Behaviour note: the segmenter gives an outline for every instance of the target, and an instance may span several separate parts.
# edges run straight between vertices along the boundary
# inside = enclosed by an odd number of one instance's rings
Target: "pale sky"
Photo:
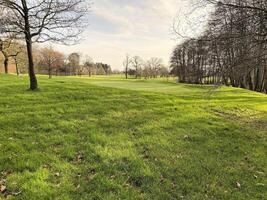
[[[95,0],[92,6],[89,16],[89,25],[86,31],[83,35],[84,40],[79,45],[71,46],[63,46],[57,47],[59,50],[67,54],[73,52],[77,52],[92,57],[95,62],[103,62],[111,65],[112,69],[123,69],[122,63],[127,52],[131,56],[138,55],[145,59],[149,59],[151,57],[158,57],[163,59],[165,64],[168,64],[170,55],[173,48],[179,41],[172,39],[176,37],[172,32],[172,25],[175,17],[189,9],[188,0]]]

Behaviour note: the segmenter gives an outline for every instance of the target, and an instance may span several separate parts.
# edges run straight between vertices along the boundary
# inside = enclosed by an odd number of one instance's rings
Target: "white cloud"
[[[83,55],[87,54],[94,58],[95,61],[104,62],[111,64],[113,68],[122,69],[122,62],[126,53],[133,55],[137,54],[146,59],[157,56],[163,59],[167,65],[172,48],[177,43],[171,39],[171,26],[174,18],[180,10],[186,9],[186,2],[182,0],[97,0],[93,6],[89,19],[91,22],[90,26],[86,32],[84,41],[80,44],[73,47],[64,47],[64,52],[69,53],[75,51],[82,52]]]

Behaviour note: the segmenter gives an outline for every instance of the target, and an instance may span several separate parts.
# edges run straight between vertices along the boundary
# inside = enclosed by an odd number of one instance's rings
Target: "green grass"
[[[174,199],[189,200],[212,199],[216,200],[225,199],[242,200],[265,199],[267,195],[266,179],[267,151],[266,137],[267,133],[267,95],[239,89],[223,87],[215,90],[210,86],[200,86],[175,84],[173,80],[124,80],[119,77],[96,77],[92,78],[56,77],[50,80],[43,76],[39,77],[41,90],[34,92],[27,91],[28,83],[27,77],[20,77],[0,75],[0,180],[7,188],[6,192],[0,194],[0,199],[33,200],[59,199],[57,200],[90,199],[149,199],[170,200]],[[236,187],[236,182],[241,183],[241,188]]]

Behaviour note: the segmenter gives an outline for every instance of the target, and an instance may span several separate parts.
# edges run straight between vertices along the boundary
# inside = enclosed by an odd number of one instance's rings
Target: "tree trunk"
[[[52,72],[51,67],[51,65],[49,65],[48,74],[49,72],[49,79],[53,78],[52,77],[51,70]]]
[[[67,65],[65,65],[65,76],[67,76]]]
[[[23,4],[24,13],[25,31],[25,37],[27,49],[28,63],[28,70],[30,81],[30,88],[31,90],[35,90],[38,89],[38,85],[34,70],[34,66],[32,48],[32,38],[30,29],[29,18],[28,14],[29,10],[27,6],[27,1],[25,0],[21,0],[22,6]]]
[[[38,85],[34,69],[34,65],[32,51],[32,42],[30,37],[26,37],[27,50],[28,60],[28,71],[30,79],[30,88],[31,90],[35,90],[38,89]]]
[[[260,70],[257,66],[254,82],[255,82],[255,86],[254,91],[256,91],[260,92]]]
[[[18,65],[17,58],[14,58],[15,63],[16,71],[17,76],[19,76],[20,72],[19,73]]]
[[[8,57],[5,56],[4,61],[5,74],[8,74],[8,65],[9,61]]]
[[[8,70],[9,58],[6,52],[5,51],[1,51],[4,57],[4,66],[5,74],[8,74]]]

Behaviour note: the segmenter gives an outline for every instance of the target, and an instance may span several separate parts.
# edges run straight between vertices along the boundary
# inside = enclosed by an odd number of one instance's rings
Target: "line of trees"
[[[171,55],[171,71],[179,77],[179,81],[184,83],[207,84],[222,84],[229,85],[267,93],[267,0],[225,0],[219,1],[211,0],[207,0],[203,2],[215,4],[215,10],[211,16],[207,27],[203,35],[197,38],[191,38],[176,46]]]
[[[99,62],[100,63],[94,63],[92,59],[88,56],[85,56],[85,59],[82,59],[82,56],[78,53],[75,52],[68,55],[66,55],[59,51],[54,49],[52,45],[48,46],[42,48],[34,44],[33,49],[34,49],[33,58],[35,62],[35,72],[39,74],[47,74],[51,79],[53,75],[60,76],[65,76],[88,75],[108,75],[112,73],[111,66],[107,64]],[[14,65],[18,76],[21,73],[26,74],[28,69],[24,66],[27,66],[27,52],[26,45],[20,41],[7,39],[8,40],[0,40],[0,51],[2,59],[0,59],[3,63],[1,63],[4,67],[4,71],[7,75],[10,71],[9,68]]]
[[[38,54],[38,58],[35,60],[38,60],[37,65],[37,73],[44,74],[48,74],[50,78],[54,75],[59,76],[77,76],[86,75],[90,76],[95,75],[108,75],[112,73],[111,66],[107,64],[102,63],[98,63],[93,62],[93,59],[86,55],[84,61],[83,61],[82,57],[79,53],[75,52],[70,54],[66,56],[62,53],[54,49],[51,45],[50,47],[40,48],[42,49],[37,50]]]
[[[124,70],[125,75],[126,79],[130,76],[134,76],[136,79],[139,78],[144,77],[145,79],[161,77],[168,77],[169,75],[169,69],[165,66],[164,65],[162,59],[154,57],[153,57],[148,60],[144,60],[139,56],[135,56],[131,57],[127,54],[123,62]]]

